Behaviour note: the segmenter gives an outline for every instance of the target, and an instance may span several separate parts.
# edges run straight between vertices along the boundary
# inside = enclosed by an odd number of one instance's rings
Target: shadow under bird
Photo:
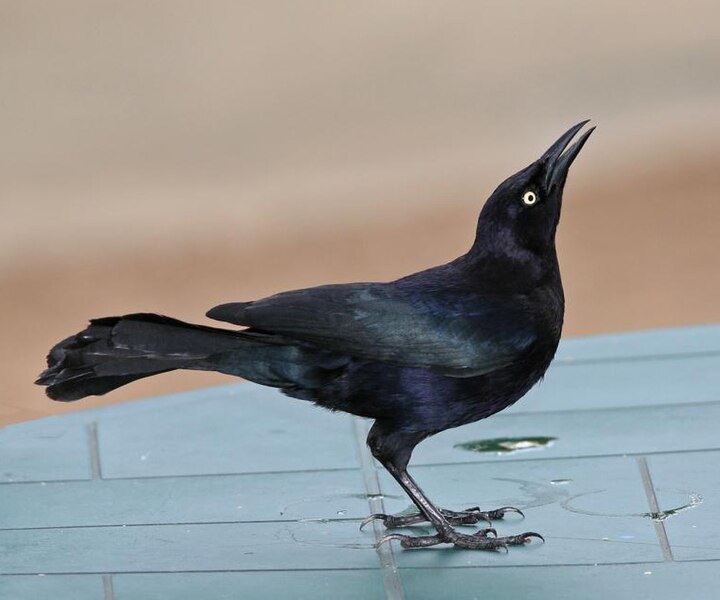
[[[501,183],[486,202],[479,217],[475,241],[467,253],[450,262],[386,283],[377,282],[330,285],[290,291],[253,301],[224,304],[211,309],[206,316],[244,328],[231,330],[190,324],[153,313],[93,319],[85,330],[56,344],[48,355],[48,367],[35,383],[46,386],[47,396],[64,402],[105,393],[138,379],[177,369],[218,371],[279,389],[285,394],[333,410],[374,419],[367,441],[373,455],[399,483],[419,510],[413,514],[369,516],[363,524],[379,518],[389,529],[429,521],[437,532],[432,536],[386,535],[379,543],[396,538],[405,549],[447,544],[470,549],[496,549],[525,543],[541,535],[531,532],[499,538],[491,526],[466,535],[453,526],[490,522],[518,509],[507,507],[484,511],[476,507],[457,512],[439,508],[427,497],[406,470],[416,444],[444,430],[483,419],[515,403],[545,374],[559,344],[564,312],[564,297],[555,243],[565,181],[570,166],[595,128],[589,129],[570,145],[587,121],[570,128],[538,160]]]

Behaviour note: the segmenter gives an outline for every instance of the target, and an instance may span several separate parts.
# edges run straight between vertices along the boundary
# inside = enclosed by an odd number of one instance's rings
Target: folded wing
[[[511,364],[537,339],[524,297],[496,299],[490,296],[441,288],[430,289],[381,283],[358,283],[323,286],[286,292],[252,302],[223,304],[210,310],[207,317],[248,327],[252,330],[278,334],[325,349],[357,358],[386,362],[401,366],[424,368],[453,377],[469,377],[483,374]]]

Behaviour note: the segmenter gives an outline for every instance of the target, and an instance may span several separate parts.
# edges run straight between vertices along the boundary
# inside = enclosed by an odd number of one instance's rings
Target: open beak
[[[568,145],[576,135],[589,121],[586,120],[572,127],[557,140],[545,153],[539,160],[546,165],[546,174],[545,187],[549,191],[556,186],[563,187],[570,166],[596,127],[593,127],[588,130],[577,139],[574,144],[567,148]]]

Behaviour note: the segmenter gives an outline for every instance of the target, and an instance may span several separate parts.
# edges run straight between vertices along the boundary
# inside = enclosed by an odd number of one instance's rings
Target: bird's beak
[[[563,187],[570,166],[596,127],[591,128],[578,138],[576,142],[565,151],[568,145],[576,135],[588,122],[588,119],[572,127],[557,140],[545,153],[539,161],[545,165],[546,173],[545,183],[547,191],[556,186]]]

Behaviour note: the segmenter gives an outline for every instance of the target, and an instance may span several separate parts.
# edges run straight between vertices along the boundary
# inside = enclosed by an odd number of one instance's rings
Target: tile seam
[[[545,563],[528,564],[486,565],[422,566],[408,566],[402,568],[410,570],[420,570],[431,569],[435,570],[490,569],[514,569],[537,568],[566,567],[615,567],[625,565],[653,565],[662,564],[663,560],[637,560],[639,561],[613,562]],[[310,568],[276,569],[191,569],[168,571],[157,570],[139,571],[112,571],[111,576],[160,574],[175,575],[189,573],[204,573],[208,574],[229,573],[275,573],[298,572],[313,572],[322,573],[330,571],[335,572],[343,572],[364,571],[375,572],[374,568],[358,567],[337,567],[333,568]],[[50,577],[60,577],[98,575],[107,574],[100,571],[66,571],[62,572],[45,572],[44,575]],[[682,560],[676,562],[687,563],[720,563],[720,558],[701,558],[703,559]],[[0,573],[0,577],[18,577],[37,576],[38,572],[23,572],[9,573]]]
[[[266,519],[244,520],[190,521],[157,522],[141,523],[111,523],[89,524],[54,525],[19,527],[0,527],[0,532],[27,531],[66,530],[79,529],[101,529],[124,528],[153,527],[174,527],[216,525],[242,525],[283,523],[288,524],[293,523],[314,522],[312,521],[327,523],[360,522],[362,517],[307,519],[298,517],[291,519]]]
[[[648,463],[646,456],[636,456],[636,460],[651,513],[655,514],[659,514],[660,510]],[[674,559],[664,522],[653,519],[654,526],[663,555],[664,560],[668,562],[674,561]]]
[[[113,581],[111,574],[103,574],[102,576],[104,595],[104,600],[114,600],[114,596]]]
[[[353,417],[353,428],[357,451],[360,459],[362,474],[371,514],[385,512],[377,471],[374,465],[372,456],[365,442],[368,431],[365,421],[357,417]],[[390,544],[376,545],[376,550],[380,563],[386,596],[388,600],[404,600],[404,594],[393,549]],[[377,520],[372,523],[376,544],[383,535],[383,529]]]
[[[90,461],[92,481],[102,479],[101,465],[100,461],[98,435],[97,428],[97,422],[93,421],[87,425],[87,430],[88,448]]]
[[[547,461],[568,460],[588,460],[606,458],[620,458],[641,456],[661,456],[679,454],[714,452],[720,451],[720,447],[709,447],[705,448],[678,449],[651,451],[633,451],[618,453],[579,455],[581,456],[563,456],[528,458],[502,458],[499,462],[496,458],[485,460],[427,463],[418,462],[414,463],[414,468],[422,468],[463,465],[497,464],[501,463]],[[357,468],[351,467],[341,467],[343,468],[315,469],[288,471],[205,473],[166,475],[146,475],[142,476],[102,477],[102,481],[143,481],[178,478],[229,477],[296,474],[343,472],[351,472]],[[39,479],[35,480],[9,481],[0,481],[0,486],[45,485],[76,483],[86,483],[92,479]]]

